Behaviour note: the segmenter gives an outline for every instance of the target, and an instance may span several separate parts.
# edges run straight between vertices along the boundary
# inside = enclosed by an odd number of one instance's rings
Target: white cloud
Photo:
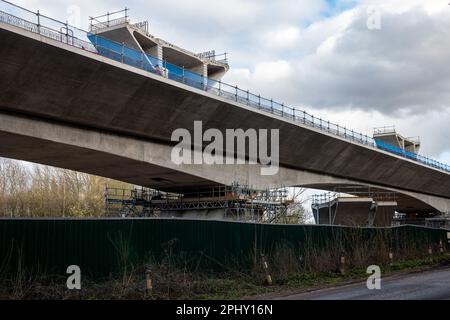
[[[298,45],[298,41],[300,37],[300,29],[295,26],[288,26],[284,27],[281,27],[276,30],[267,32],[261,37],[261,41],[265,46],[270,48],[273,50],[284,50],[296,45]]]
[[[245,79],[258,89],[263,88],[267,97],[274,97],[280,101],[287,101],[292,105],[306,109],[318,115],[371,135],[374,127],[395,124],[400,133],[411,136],[422,136],[423,152],[432,156],[446,158],[450,147],[447,127],[450,120],[450,93],[447,89],[450,85],[450,7],[441,1],[392,1],[387,4],[379,1],[363,1],[358,6],[335,17],[318,21],[301,30],[297,44],[281,53],[273,49],[274,57],[269,57],[275,61],[276,54],[281,56],[285,64],[291,68],[290,72],[284,72],[282,76],[274,74],[275,81],[268,87],[266,78],[271,76],[271,72],[261,72],[261,68],[267,68],[263,62],[256,63],[254,68],[247,71]],[[368,30],[367,25],[367,14],[366,5],[380,4],[381,12],[381,30]],[[231,74],[229,79],[239,80]]]

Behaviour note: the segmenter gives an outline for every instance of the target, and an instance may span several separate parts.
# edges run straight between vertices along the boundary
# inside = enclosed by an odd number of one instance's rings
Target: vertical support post
[[[37,16],[37,31],[39,35],[40,33],[40,12],[38,9],[36,14]]]
[[[183,65],[182,70],[182,82],[185,83],[185,68]]]
[[[66,43],[69,44],[69,30],[68,21],[66,20],[65,26],[66,30],[65,29],[66,33]]]
[[[236,102],[238,101],[238,87],[236,84],[235,88],[235,92]]]
[[[148,267],[147,266],[145,273],[146,281],[146,286],[145,291],[147,298],[150,294],[151,295],[153,289],[152,272],[150,268]]]
[[[343,275],[345,275],[346,269],[345,271],[345,266],[346,262],[345,253],[343,252],[341,252],[340,261],[340,273]]]
[[[329,219],[329,224],[332,225],[333,223],[332,224],[331,211],[332,207],[331,205],[331,201],[329,201],[328,204],[328,209],[329,213],[328,211]]]
[[[270,286],[272,285],[273,281],[268,269],[269,269],[268,266],[267,260],[264,254],[261,254],[261,257],[262,265],[266,275],[266,284]]]

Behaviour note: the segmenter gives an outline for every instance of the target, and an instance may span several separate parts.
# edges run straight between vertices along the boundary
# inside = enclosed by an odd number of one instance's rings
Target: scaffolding
[[[244,185],[234,184],[230,186],[219,186],[201,189],[181,194],[164,192],[148,188],[138,187],[131,189],[112,188],[106,187],[105,192],[105,210],[107,216],[134,217],[165,217],[182,216],[187,213],[201,213],[205,216],[212,212],[221,213],[224,219],[243,221],[278,223],[285,223],[288,215],[288,207],[294,203],[294,199],[290,197],[288,189],[284,188],[264,190],[256,190]]]
[[[118,11],[113,12],[109,12],[106,14],[94,17],[89,17],[90,22],[89,27],[89,31],[94,33],[102,29],[108,28],[126,23],[129,23],[130,19],[129,14],[130,9],[126,7],[125,9]]]
[[[328,217],[328,223],[334,225],[341,210],[343,203],[355,203],[355,201],[361,201],[370,203],[370,207],[367,212],[368,216],[367,225],[372,226],[374,225],[379,207],[383,207],[382,203],[388,203],[397,205],[397,194],[393,192],[373,190],[369,187],[353,186],[339,186],[341,187],[336,187],[334,192],[329,192],[322,194],[313,195],[311,198],[311,207],[315,219],[317,223],[321,224],[321,213]]]
[[[341,198],[370,198],[374,201],[397,201],[398,196],[395,192],[374,190],[369,187],[355,186],[339,186],[341,187],[336,187],[334,191],[321,194],[317,194],[312,196],[312,206],[317,207],[323,205],[327,205],[331,204]]]

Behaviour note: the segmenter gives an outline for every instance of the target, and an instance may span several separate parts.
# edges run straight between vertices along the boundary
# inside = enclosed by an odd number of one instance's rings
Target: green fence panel
[[[382,237],[394,249],[400,248],[407,242],[422,250],[431,245],[436,246],[440,241],[447,242],[447,231],[420,227],[406,226],[391,228],[352,228],[332,226],[300,225],[276,225],[218,221],[173,219],[87,219],[83,220],[69,219],[0,219],[0,272],[6,273],[16,271],[19,265],[29,271],[65,275],[68,265],[79,265],[84,275],[91,277],[105,277],[120,270],[120,255],[126,253],[128,263],[138,264],[153,259],[159,261],[170,256],[183,256],[188,263],[215,270],[239,267],[244,268],[250,266],[255,254],[274,252],[279,246],[286,245],[300,252],[306,247],[313,245],[319,248],[328,248],[338,243],[341,251],[350,250],[355,240],[368,242],[375,237]]]

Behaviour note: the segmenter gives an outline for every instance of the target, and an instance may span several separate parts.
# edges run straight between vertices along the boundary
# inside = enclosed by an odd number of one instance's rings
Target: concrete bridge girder
[[[281,178],[264,179],[261,184],[269,184],[270,180],[276,184],[293,185],[306,183],[331,186],[340,183],[353,184],[357,182],[428,194],[434,197],[450,198],[450,174],[369,146],[363,145],[286,118],[237,102],[186,85],[106,58],[16,27],[0,23],[0,38],[3,44],[0,48],[0,110],[49,119],[62,123],[105,131],[122,136],[137,137],[146,141],[158,141],[169,144],[171,135],[176,128],[192,128],[194,121],[204,121],[204,130],[214,128],[223,132],[227,129],[280,129],[280,162],[284,168],[278,175],[288,180],[283,182]],[[202,176],[197,168],[182,167],[182,170],[192,170],[192,176],[178,174],[177,167],[170,171],[154,166],[139,180],[143,186],[149,183],[150,176],[158,174],[160,181],[177,181],[179,185],[187,188],[199,183],[213,183]],[[229,174],[235,180],[246,180],[255,185],[259,182],[259,168],[254,168],[255,177],[247,177],[253,168],[236,168],[216,168]],[[122,176],[142,175],[135,165]],[[111,163],[109,168],[118,168],[120,162],[126,163],[129,158],[115,159],[116,164]],[[81,158],[71,167],[82,167],[87,160]],[[311,179],[300,172],[320,173]],[[96,171],[100,173],[118,175],[105,169]],[[222,179],[211,174],[213,181]]]
[[[261,165],[177,165],[171,161],[172,146],[156,142],[52,122],[40,119],[5,113],[0,113],[0,155],[6,157],[65,168],[111,178],[135,184],[163,190],[179,192],[179,182],[188,188],[218,185],[230,185],[235,182],[248,185],[256,189],[287,187],[304,187],[335,191],[335,187],[362,185],[377,190],[391,191],[399,194],[398,202],[408,201],[413,209],[446,212],[450,211],[450,199],[433,196],[349,180],[302,170],[280,167],[277,175],[269,176],[261,175]]]

